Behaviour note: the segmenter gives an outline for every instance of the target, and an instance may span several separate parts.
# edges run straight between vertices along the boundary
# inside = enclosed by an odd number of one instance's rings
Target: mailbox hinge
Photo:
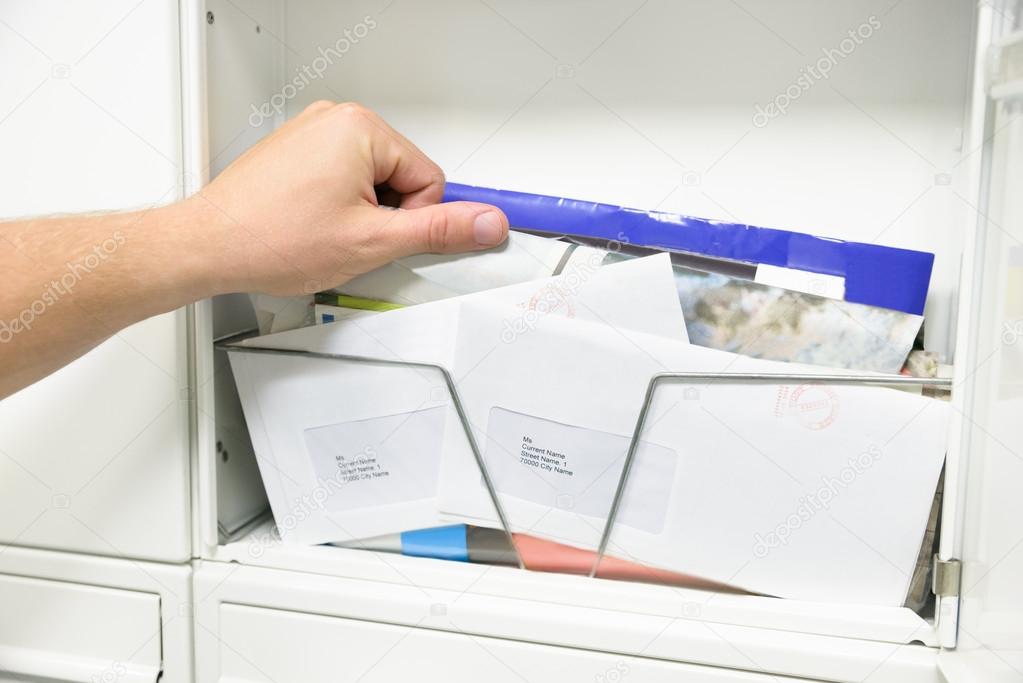
[[[935,595],[941,597],[959,597],[961,576],[961,562],[957,559],[942,560],[935,554],[933,559],[932,590]]]
[[[932,591],[936,597],[935,621],[934,625],[939,646],[945,649],[953,649],[957,646],[961,583],[961,561],[957,559],[941,560],[936,553],[933,557],[932,570]]]

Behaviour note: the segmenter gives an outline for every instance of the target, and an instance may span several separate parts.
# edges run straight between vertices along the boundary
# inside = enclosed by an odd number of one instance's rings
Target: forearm
[[[0,223],[0,265],[5,275],[0,295],[0,398],[33,382],[79,356],[128,325],[215,293],[212,250],[204,251],[202,233],[209,216],[195,200],[146,211],[88,216],[68,216]]]

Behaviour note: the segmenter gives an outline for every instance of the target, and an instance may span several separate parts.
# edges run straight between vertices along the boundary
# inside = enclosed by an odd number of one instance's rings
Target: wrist
[[[164,230],[171,232],[164,236],[172,242],[171,251],[175,256],[178,266],[174,269],[178,276],[176,286],[193,300],[206,298],[238,290],[226,273],[231,271],[232,248],[225,236],[224,221],[219,210],[197,194],[159,210],[170,213],[169,219],[164,224]],[[156,223],[160,223],[162,218],[157,218]]]

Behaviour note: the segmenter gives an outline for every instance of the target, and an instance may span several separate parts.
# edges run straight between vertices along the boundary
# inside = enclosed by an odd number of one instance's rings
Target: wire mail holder
[[[865,386],[950,388],[953,381],[949,378],[921,378],[906,376],[885,376],[846,374],[776,373],[734,373],[665,372],[655,374],[650,378],[625,458],[620,476],[598,544],[594,563],[589,573],[590,578],[595,577],[606,552],[627,487],[630,474],[641,442],[641,438],[656,390],[660,385],[670,383],[705,384],[783,384],[799,383],[806,385],[854,385]]]
[[[451,374],[444,366],[428,362],[381,358],[369,356],[285,349],[236,343],[223,343],[215,345],[218,349],[229,352],[282,355],[350,362],[411,368],[430,369],[438,371],[442,376],[485,486],[510,547],[514,550],[517,563],[520,569],[526,568],[521,556],[515,544],[510,525],[497,494],[496,489],[474,436]]]
[[[672,383],[701,384],[754,384],[853,385],[864,386],[952,388],[951,378],[921,378],[906,376],[886,376],[851,374],[767,373],[663,372],[653,375],[649,380],[610,506],[604,524],[589,577],[595,577],[604,558],[625,494],[654,396],[659,386]],[[270,347],[225,340],[214,345],[219,350],[236,353],[280,355],[369,364],[435,370],[441,374],[490,501],[520,569],[527,569],[515,542],[512,529],[494,483],[475,437],[454,380],[449,370],[442,365],[428,362],[350,354]]]

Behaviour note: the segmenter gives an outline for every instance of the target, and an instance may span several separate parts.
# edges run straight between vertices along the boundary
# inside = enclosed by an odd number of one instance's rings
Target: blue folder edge
[[[423,557],[468,562],[469,558],[467,542],[467,527],[463,524],[452,525],[402,532],[401,537],[402,554],[408,556]]]
[[[686,252],[754,264],[765,264],[845,277],[845,301],[897,310],[916,315],[923,314],[934,258],[933,253],[825,238],[797,232],[710,220],[663,212],[649,211],[579,200],[453,183],[447,183],[443,201],[473,201],[496,205],[506,213],[512,226],[563,235],[615,240],[632,245]]]

